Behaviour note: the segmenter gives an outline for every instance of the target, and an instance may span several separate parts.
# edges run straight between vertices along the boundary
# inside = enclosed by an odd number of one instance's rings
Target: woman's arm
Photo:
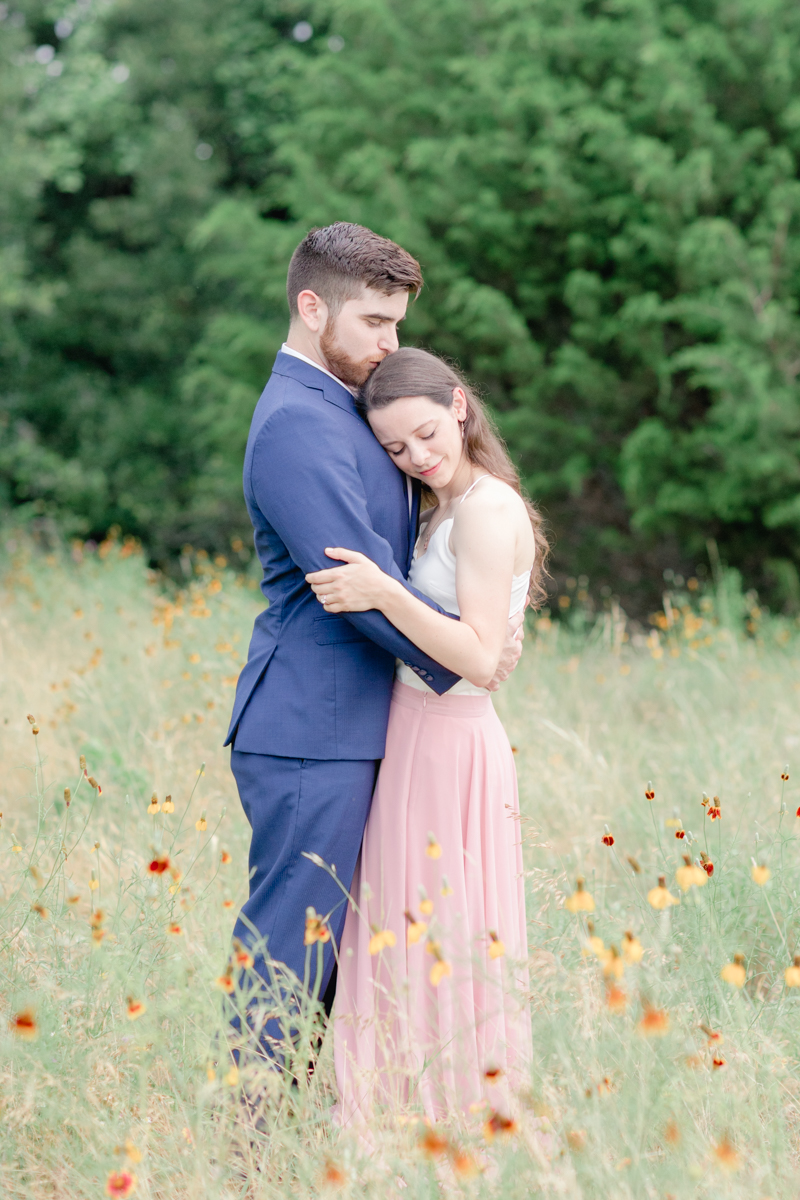
[[[326,554],[349,565],[309,574],[305,577],[317,595],[326,597],[325,609],[330,612],[361,611],[375,607],[410,640],[450,670],[479,686],[487,686],[494,676],[506,636],[519,516],[515,503],[498,489],[496,493],[480,496],[480,503],[466,501],[458,510],[452,533],[453,548],[456,554],[456,590],[461,615],[458,623],[428,608],[364,556],[342,548],[327,548]]]

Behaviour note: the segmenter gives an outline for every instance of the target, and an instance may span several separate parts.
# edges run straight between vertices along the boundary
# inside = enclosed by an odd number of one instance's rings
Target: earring
[[[463,420],[461,423],[460,421],[461,431],[462,441],[466,440],[465,439],[465,423]]]

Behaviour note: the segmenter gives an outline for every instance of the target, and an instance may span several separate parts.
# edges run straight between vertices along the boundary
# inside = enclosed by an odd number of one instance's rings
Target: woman
[[[497,1080],[513,1081],[530,1056],[530,1027],[525,1004],[527,951],[516,777],[511,749],[486,689],[498,665],[509,617],[539,598],[547,546],[538,514],[521,495],[518,476],[477,397],[450,367],[430,353],[408,348],[390,355],[375,369],[363,391],[363,406],[375,436],[402,471],[419,480],[435,504],[424,513],[408,582],[460,620],[452,620],[422,603],[364,556],[341,547],[326,548],[326,554],[347,564],[306,577],[328,612],[379,610],[418,646],[462,678],[440,698],[406,665],[398,662],[386,746],[356,873],[340,952],[335,1021],[335,1054],[343,1123],[372,1115],[376,1105],[421,1106],[431,1119],[490,1100]]]

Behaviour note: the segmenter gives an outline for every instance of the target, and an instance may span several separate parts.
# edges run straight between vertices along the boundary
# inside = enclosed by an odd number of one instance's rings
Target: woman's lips
[[[435,473],[441,465],[441,460],[436,465],[426,470],[419,472],[423,476],[429,476]]]

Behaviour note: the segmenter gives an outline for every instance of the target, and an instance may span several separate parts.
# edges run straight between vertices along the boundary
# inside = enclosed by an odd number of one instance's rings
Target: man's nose
[[[387,353],[394,353],[399,347],[399,342],[396,327],[392,327],[382,330],[379,340],[379,348]]]

